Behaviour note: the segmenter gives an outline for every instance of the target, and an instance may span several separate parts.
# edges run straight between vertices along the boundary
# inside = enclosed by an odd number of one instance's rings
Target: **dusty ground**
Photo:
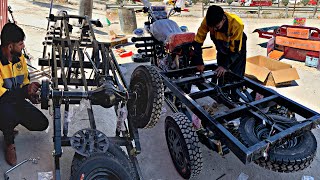
[[[204,167],[203,172],[195,179],[218,179],[233,180],[237,178],[241,172],[249,175],[249,179],[286,179],[299,180],[304,175],[308,175],[312,176],[316,179],[320,179],[320,154],[318,150],[317,156],[309,168],[301,172],[286,174],[272,172],[264,169],[252,163],[248,165],[243,164],[231,153],[222,157],[204,147],[203,146]],[[51,128],[46,132],[29,132],[24,128],[19,126],[20,133],[16,139],[18,162],[31,157],[40,157],[39,164],[35,165],[30,163],[22,166],[10,174],[11,179],[17,180],[24,179],[33,180],[37,179],[37,173],[42,172],[53,171],[54,167],[51,154],[53,149],[52,140],[52,118],[46,110],[45,112],[50,120]],[[174,167],[169,155],[164,136],[164,115],[154,129],[140,130],[140,135],[142,148],[142,152],[138,157],[144,179],[181,179]],[[34,57],[33,66],[37,65],[36,59],[42,56],[42,42],[44,38],[47,22],[45,18],[48,16],[49,8],[49,4],[47,3],[25,0],[9,0],[9,4],[12,6],[17,21],[27,34],[26,45],[29,51]],[[297,85],[283,88],[273,88],[277,91],[320,113],[320,72],[315,69],[304,66],[305,63],[287,60],[282,61],[291,64],[297,69],[301,79],[296,81]],[[259,39],[257,34],[251,33],[255,28],[287,24],[292,24],[292,18],[284,19],[256,19],[244,18],[245,30],[248,36],[248,56],[261,55],[266,55],[266,49],[257,45],[267,41],[263,39]],[[111,135],[114,130],[115,122],[115,116],[112,109],[105,109],[98,107],[94,107],[95,118],[98,124],[98,129]],[[182,17],[171,17],[180,25],[187,25],[190,31],[195,32],[201,21],[201,11],[196,6],[194,11],[190,8],[192,16]],[[70,169],[73,153],[72,148],[64,148],[64,153],[61,159],[61,163],[62,179],[68,179],[70,174]],[[73,108],[77,111],[71,124],[70,135],[83,127],[88,127],[87,119],[87,115],[80,111],[78,107]],[[129,82],[130,75],[133,69],[140,64],[133,63],[130,58],[117,58],[124,68],[126,77]],[[113,24],[108,28],[106,26],[98,31],[100,41],[107,41],[108,39],[104,32],[108,32],[111,29],[116,32],[120,32],[119,24]],[[59,4],[54,6],[54,12],[58,10],[64,9],[68,10],[69,14],[77,14],[78,10],[78,5],[69,5]],[[106,25],[105,16],[106,12],[101,5],[96,5],[97,9],[94,10],[93,19],[99,18]],[[0,174],[11,168],[5,163],[3,152],[0,150]],[[137,15],[137,21],[138,27],[142,27],[143,23],[147,18],[143,15]],[[307,19],[307,25],[312,26],[319,25],[319,19]],[[120,22],[116,16],[110,19],[114,23]],[[319,131],[314,131],[316,137],[319,143]],[[127,46],[126,50],[135,50],[133,46]],[[4,143],[0,143],[1,149]],[[211,44],[209,40],[205,43]],[[0,141],[4,141],[2,137]]]

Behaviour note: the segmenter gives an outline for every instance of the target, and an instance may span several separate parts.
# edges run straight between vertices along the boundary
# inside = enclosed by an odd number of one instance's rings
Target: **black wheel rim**
[[[96,169],[92,171],[87,175],[84,174],[85,180],[121,180],[119,176],[110,170],[106,168],[96,168]],[[81,173],[81,175],[80,178],[82,175]]]
[[[149,94],[148,90],[147,81],[143,78],[139,78],[141,79],[137,80],[137,84],[134,85],[133,91],[137,94],[137,98],[134,104],[139,103],[138,107],[137,105],[136,108],[136,112],[137,116],[142,116],[148,107],[148,94]]]
[[[97,130],[91,129],[82,129],[75,133],[70,139],[71,146],[74,148],[77,153],[83,156],[89,156],[90,154],[97,153],[102,153],[106,152],[109,147],[109,141],[106,135],[101,132]]]
[[[181,141],[183,140],[183,136],[182,138],[180,134],[175,128],[169,126],[167,134],[167,140],[170,152],[171,155],[178,169],[180,169],[182,173],[185,173],[187,169],[187,158],[184,152],[183,151],[183,145]]]

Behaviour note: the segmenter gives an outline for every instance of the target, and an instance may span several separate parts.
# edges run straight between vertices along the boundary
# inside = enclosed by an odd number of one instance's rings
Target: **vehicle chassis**
[[[193,67],[165,72],[158,70],[163,79],[164,84],[167,88],[165,92],[165,101],[172,111],[179,114],[184,113],[188,122],[188,127],[182,130],[181,122],[176,124],[180,127],[181,133],[186,132],[186,134],[193,136],[191,130],[195,128],[192,113],[196,115],[201,121],[202,127],[194,130],[199,138],[200,142],[206,145],[210,149],[216,151],[221,155],[228,153],[230,149],[245,165],[260,158],[267,158],[269,149],[281,140],[303,133],[317,127],[320,121],[320,115],[316,112],[306,107],[283,96],[272,90],[265,87],[246,77],[242,78],[229,71],[225,74],[224,78],[233,79],[227,83],[221,83],[210,80],[217,78],[214,70],[217,68],[216,64],[205,65],[205,72],[201,74]],[[257,119],[267,126],[270,126],[278,132],[256,143],[249,145],[245,144],[238,135],[232,132],[226,125],[232,121],[243,116],[249,116]],[[269,101],[287,108],[292,112],[299,114],[304,120],[288,128],[283,128],[265,116],[261,114],[257,107],[264,104],[264,108],[269,106]],[[211,115],[196,101],[204,97],[213,99],[220,103],[224,104],[230,110],[228,110]],[[223,98],[221,92],[226,92],[230,90],[235,90],[241,100],[239,102],[230,100],[231,98]],[[263,95],[262,99],[257,100],[249,94],[250,89]],[[197,86],[199,91],[189,93],[191,85]],[[190,174],[188,175],[178,172],[186,179],[190,178]],[[200,171],[194,169],[191,171],[196,171],[191,176],[197,175]],[[166,117],[166,133],[168,128],[167,121],[169,116]],[[189,143],[190,146],[196,145],[196,141]],[[168,140],[170,137],[166,134],[167,142],[169,147]],[[170,151],[173,162],[176,163],[173,156]],[[187,139],[187,135],[183,137]],[[223,91],[216,91],[218,89]]]
[[[54,175],[56,180],[61,180],[60,167],[60,158],[63,153],[62,146],[71,146],[76,152],[75,156],[80,155],[88,158],[97,153],[108,153],[111,145],[117,146],[116,151],[120,151],[120,158],[111,153],[114,158],[111,158],[112,162],[116,162],[122,165],[124,164],[128,166],[125,171],[130,171],[130,178],[139,180],[142,176],[136,156],[141,153],[141,148],[139,139],[138,128],[132,120],[125,120],[123,124],[126,130],[117,127],[115,131],[116,137],[106,137],[103,132],[98,131],[94,117],[92,105],[100,105],[106,108],[115,107],[116,113],[119,119],[118,109],[127,106],[127,102],[131,100],[135,102],[139,102],[139,92],[130,89],[122,73],[119,65],[111,49],[110,43],[98,42],[95,38],[92,26],[93,21],[84,16],[67,15],[66,13],[61,16],[50,15],[49,22],[61,22],[60,26],[49,29],[44,44],[43,58],[39,59],[39,66],[49,66],[51,69],[51,80],[46,80],[42,81],[41,92],[41,109],[53,109],[53,136],[54,148],[53,152],[55,167]],[[71,104],[80,104],[83,99],[89,100],[89,104],[86,108],[89,120],[90,128],[82,129],[77,132],[72,136],[68,136],[69,121],[67,122],[69,109]],[[79,39],[71,39],[68,33],[71,32],[68,20],[74,18],[83,24],[81,35]],[[119,146],[125,146],[128,155],[123,155],[124,153]],[[64,117],[62,121],[61,108],[64,103]],[[48,47],[46,46],[51,46],[51,54],[46,55]],[[77,91],[72,90],[69,86],[76,87]],[[135,117],[129,111],[128,116]],[[85,72],[91,70],[90,76]],[[90,91],[89,87],[97,87]],[[126,164],[122,161],[128,161]],[[128,179],[128,177],[121,177],[123,178]],[[130,103],[134,106],[136,104]],[[110,159],[110,155],[107,159]]]

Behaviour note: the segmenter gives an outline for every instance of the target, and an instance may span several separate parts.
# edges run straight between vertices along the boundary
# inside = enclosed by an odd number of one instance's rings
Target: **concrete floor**
[[[310,167],[303,171],[289,174],[283,173],[278,173],[264,169],[253,163],[245,165],[232,153],[222,157],[216,153],[209,150],[205,147],[201,145],[203,154],[203,163],[204,167],[200,175],[195,178],[201,180],[215,179],[228,180],[236,180],[241,173],[247,174],[250,179],[299,180],[305,175],[313,176],[316,179],[320,179],[320,153],[318,149],[317,156],[312,163]],[[26,163],[9,174],[11,179],[16,180],[26,179],[29,180],[37,180],[39,172],[53,172],[54,166],[52,155],[53,146],[52,137],[53,133],[52,118],[48,111],[43,111],[50,120],[50,128],[45,132],[31,132],[20,126],[18,128],[20,132],[15,141],[17,149],[18,162],[25,160],[23,159],[41,157],[38,164]],[[151,129],[144,129],[139,131],[141,143],[142,151],[138,158],[144,179],[162,179],[171,180],[182,179],[176,171],[171,160],[165,140],[164,131],[164,121],[165,115],[163,115],[157,125]],[[26,44],[29,51],[34,57],[33,65],[37,67],[37,58],[41,57],[42,51],[42,42],[44,38],[47,22],[45,18],[48,14],[49,10],[49,3],[26,0],[8,0],[14,11],[16,19],[27,35]],[[320,112],[320,85],[319,80],[320,76],[320,72],[313,68],[306,67],[303,63],[287,60],[283,61],[291,64],[298,69],[300,77],[296,82],[298,86],[287,87],[283,88],[272,88],[280,93],[289,97],[319,112]],[[245,31],[248,35],[248,56],[259,55],[266,55],[266,50],[257,45],[266,41],[263,39],[259,39],[257,34],[251,34],[254,28],[276,25],[291,24],[293,19],[255,19],[243,18],[246,25]],[[115,114],[113,108],[105,109],[98,106],[94,106],[94,112],[98,129],[112,137],[115,127]],[[73,109],[76,113],[70,124],[70,135],[81,129],[89,126],[87,114],[79,109],[79,107],[73,106]],[[65,180],[70,177],[70,171],[71,163],[74,152],[71,148],[63,148],[63,155],[60,162],[62,179]],[[195,32],[202,19],[200,17],[172,17],[179,25],[187,25],[190,31]],[[139,64],[132,62],[130,58],[116,58],[122,65],[128,83],[131,73]],[[67,9],[70,14],[77,14],[78,9],[77,5],[69,5],[59,4],[54,7],[54,12],[58,10]],[[3,151],[0,151],[0,174],[11,168],[5,163]],[[104,17],[105,15],[105,10],[95,9],[93,18],[100,18],[105,25]],[[143,24],[146,17],[142,15],[137,15],[137,21],[138,27]],[[109,30],[106,27],[97,33],[101,41],[107,41],[102,32]],[[108,28],[119,32],[119,24],[113,24]],[[319,20],[308,20],[307,25],[319,24]],[[313,130],[318,142],[320,134],[318,130]],[[134,46],[128,46],[125,50],[134,50]],[[0,146],[3,150],[3,143],[0,142]],[[117,22],[116,17],[112,22]],[[0,141],[4,138],[0,135]],[[205,42],[210,44],[210,40]]]

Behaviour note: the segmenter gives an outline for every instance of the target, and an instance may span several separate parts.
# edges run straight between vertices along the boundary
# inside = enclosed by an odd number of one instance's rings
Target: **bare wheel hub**
[[[94,129],[83,129],[76,132],[70,140],[71,145],[75,150],[80,155],[88,157],[89,155],[93,153],[104,153],[108,150],[109,146],[109,141],[106,135],[99,131]]]

